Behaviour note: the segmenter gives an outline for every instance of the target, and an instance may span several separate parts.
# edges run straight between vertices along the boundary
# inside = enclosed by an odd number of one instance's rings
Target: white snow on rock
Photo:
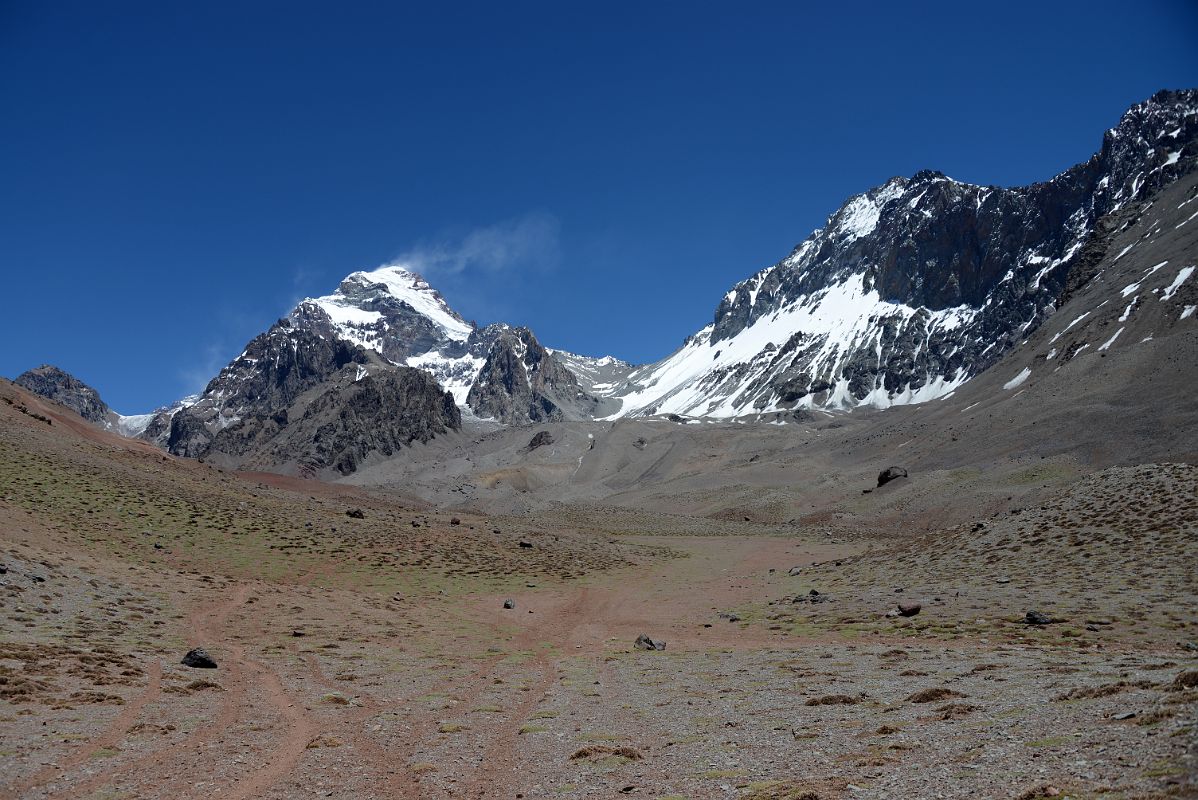
[[[1014,377],[1003,385],[1004,390],[1011,390],[1021,385],[1030,377],[1031,373],[1030,367],[1026,367]]]
[[[879,221],[881,208],[903,194],[903,185],[901,181],[892,180],[883,186],[877,194],[871,197],[868,193],[859,195],[851,199],[831,221],[829,232],[838,236],[846,243],[868,235],[875,230]]]
[[[147,414],[127,415],[116,414],[116,419],[115,426],[118,433],[123,436],[133,438],[142,434],[157,415],[157,411]]]
[[[1125,329],[1121,327],[1121,328],[1117,330],[1113,336],[1097,348],[1098,352],[1108,350]]]
[[[625,404],[610,418],[651,414],[674,414],[728,418],[751,412],[768,413],[781,410],[775,398],[761,408],[752,404],[758,395],[746,392],[743,387],[786,368],[771,364],[773,353],[797,333],[804,338],[803,346],[816,346],[810,362],[812,374],[821,374],[829,367],[834,375],[845,353],[879,339],[884,334],[876,321],[887,318],[910,318],[921,309],[883,300],[876,289],[865,290],[865,273],[858,273],[831,287],[797,299],[774,314],[759,319],[729,339],[711,342],[714,326],[709,324],[666,360],[634,371],[618,394]],[[831,389],[821,407],[839,409],[868,405],[879,407],[924,402],[946,395],[965,382],[963,375],[946,380],[941,376],[932,377],[919,388],[889,392],[880,384],[861,401],[853,397],[844,379]],[[927,333],[956,328],[978,313],[967,305],[928,313]],[[723,370],[741,372],[733,392],[712,378]],[[814,408],[813,395],[807,395],[794,404],[795,408]],[[760,391],[773,397],[774,389],[764,388]]]
[[[473,330],[472,326],[451,309],[441,296],[422,276],[399,265],[387,265],[371,271],[354,272],[345,279],[345,283],[355,283],[361,286],[381,286],[385,292],[430,320],[451,340],[464,342]],[[370,348],[373,337],[360,329],[376,324],[382,317],[382,313],[363,309],[340,290],[332,294],[307,300],[325,312],[344,333],[346,338]]]
[[[432,374],[444,390],[453,393],[456,406],[464,407],[469,390],[485,362],[485,358],[479,358],[469,355],[456,358],[449,358],[434,351],[408,358],[405,365],[424,370]]]
[[[1121,290],[1121,295],[1125,298],[1129,295],[1139,290],[1140,287],[1144,280],[1168,264],[1167,260],[1146,269],[1144,276],[1141,280],[1128,285]]]
[[[1195,270],[1195,266],[1188,266],[1181,269],[1171,284],[1165,289],[1164,294],[1160,297],[1161,301],[1166,301],[1172,298],[1172,297],[1186,280],[1192,275]]]

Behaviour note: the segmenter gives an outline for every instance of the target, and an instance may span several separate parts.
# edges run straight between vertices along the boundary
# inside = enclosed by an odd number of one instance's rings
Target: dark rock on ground
[[[1042,626],[1052,624],[1057,620],[1041,612],[1034,610],[1027,611],[1023,620],[1027,625]]]
[[[345,512],[348,517],[356,519],[364,519],[365,515],[361,508],[351,508]]]
[[[504,599],[502,608],[510,610],[515,608],[514,600],[510,599]]]
[[[913,602],[907,602],[897,604],[897,609],[900,615],[904,617],[910,617],[919,614],[921,610],[921,604]]]
[[[210,669],[214,669],[218,666],[215,660],[202,648],[196,648],[189,651],[183,658],[180,663],[191,668]]]
[[[662,640],[656,640],[651,638],[644,634],[640,634],[634,642],[635,649],[650,651],[662,651],[666,649],[666,642]]]
[[[901,467],[891,466],[879,473],[876,486],[881,487],[894,480],[908,477],[907,469]]]
[[[555,440],[550,431],[540,431],[532,437],[525,449],[528,453],[540,447],[547,446],[553,444]]]

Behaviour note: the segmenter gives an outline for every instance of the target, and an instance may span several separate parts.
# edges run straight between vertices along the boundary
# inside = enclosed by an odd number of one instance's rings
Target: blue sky
[[[722,294],[736,281],[783,257],[850,195],[895,176],[933,167],[968,182],[1013,185],[1042,180],[1089,156],[1125,108],[1159,89],[1198,86],[1198,8],[1192,2],[866,3],[839,9],[796,3],[560,3],[28,2],[0,1],[0,341],[0,373],[10,377],[43,361],[58,364],[97,387],[112,406],[126,413],[148,410],[196,389],[302,296],[328,293],[348,272],[411,256],[466,318],[529,325],[547,346],[644,362],[663,357],[709,320]]]

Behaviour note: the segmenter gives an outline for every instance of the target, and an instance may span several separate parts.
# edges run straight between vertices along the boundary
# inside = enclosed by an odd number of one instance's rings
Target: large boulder
[[[194,648],[186,653],[180,663],[187,667],[203,669],[214,669],[218,666],[216,661],[202,648]]]

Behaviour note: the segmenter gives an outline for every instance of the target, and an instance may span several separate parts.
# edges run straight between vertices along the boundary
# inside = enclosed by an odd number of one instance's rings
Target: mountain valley
[[[0,798],[578,798],[635,795],[662,800],[847,800],[851,798],[1187,798],[1198,793],[1198,204],[1198,90],[1164,91],[1133,107],[1104,135],[1097,154],[1046,182],[1017,188],[971,186],[930,170],[887,181],[847,201],[784,259],[735,284],[717,304],[711,322],[661,361],[643,365],[556,350],[525,326],[468,322],[416,270],[399,263],[349,274],[330,295],[306,299],[249,343],[199,394],[149,414],[122,417],[77,377],[45,364],[0,385]]]

